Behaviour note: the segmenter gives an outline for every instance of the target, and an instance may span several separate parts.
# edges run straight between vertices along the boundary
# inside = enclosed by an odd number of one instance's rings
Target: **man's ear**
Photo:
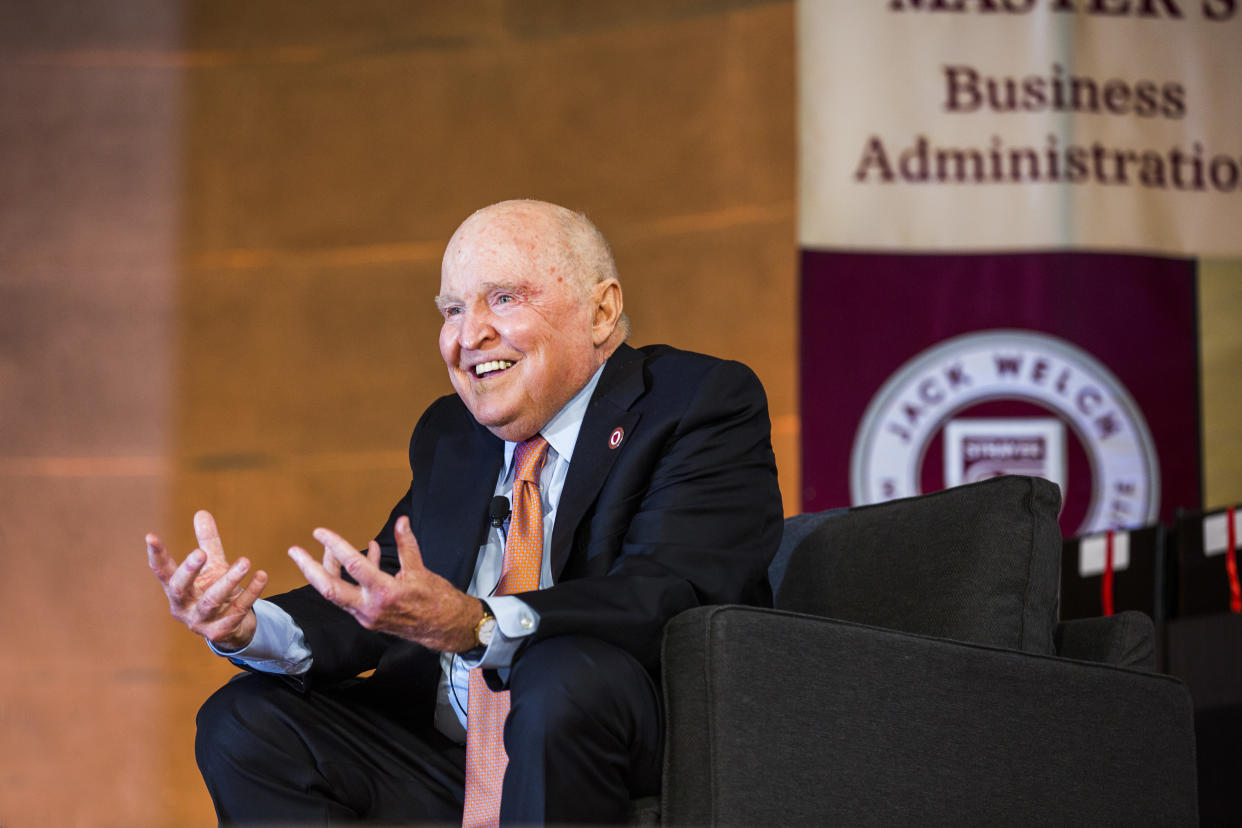
[[[608,279],[594,285],[591,295],[593,344],[597,347],[605,343],[612,335],[617,326],[622,313],[623,301],[621,286],[616,279]]]

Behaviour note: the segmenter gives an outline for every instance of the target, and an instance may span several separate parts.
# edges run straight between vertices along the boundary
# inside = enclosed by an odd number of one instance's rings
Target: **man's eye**
[[[442,312],[445,317],[451,317],[457,315],[461,313],[461,307],[450,306],[442,309]]]
[[[516,299],[512,295],[506,294],[502,294],[497,296],[495,301],[499,304],[512,302]]]

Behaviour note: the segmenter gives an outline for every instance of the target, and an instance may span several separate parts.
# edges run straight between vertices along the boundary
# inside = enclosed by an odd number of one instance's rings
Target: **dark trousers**
[[[465,750],[428,726],[414,729],[379,710],[360,704],[350,694],[316,690],[303,695],[275,677],[246,673],[219,689],[199,710],[196,756],[221,822],[275,821],[301,823],[367,819],[391,822],[461,822]],[[500,822],[513,824],[625,822],[631,798],[654,795],[659,789],[663,732],[660,694],[653,679],[632,656],[612,646],[590,638],[558,637],[536,643],[524,651],[510,672],[511,710],[504,732],[508,759]]]

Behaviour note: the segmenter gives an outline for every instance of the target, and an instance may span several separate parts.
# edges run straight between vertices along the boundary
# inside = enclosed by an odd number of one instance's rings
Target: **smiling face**
[[[478,211],[458,228],[446,250],[437,305],[444,319],[438,343],[453,386],[474,417],[502,440],[522,441],[534,435],[580,390],[623,338],[619,324],[622,291],[614,275],[606,275],[601,282],[591,270],[591,236],[576,232],[579,217],[566,209],[539,202],[507,202]]]

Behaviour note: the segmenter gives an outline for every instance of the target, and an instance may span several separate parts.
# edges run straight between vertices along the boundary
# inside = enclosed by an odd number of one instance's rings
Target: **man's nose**
[[[480,348],[495,336],[495,330],[492,324],[491,316],[486,310],[476,309],[467,309],[462,313],[463,318],[459,330],[459,343],[462,348],[468,350],[474,350]]]

